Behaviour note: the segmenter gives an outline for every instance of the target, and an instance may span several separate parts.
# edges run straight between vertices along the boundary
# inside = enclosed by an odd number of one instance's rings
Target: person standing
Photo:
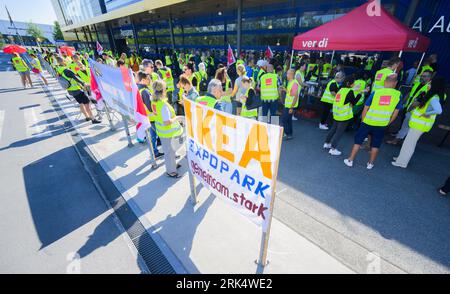
[[[23,84],[24,89],[26,89],[27,82],[29,84],[31,88],[33,88],[33,84],[31,80],[30,74],[30,70],[28,66],[18,53],[14,53],[14,57],[11,60],[14,68],[19,74],[21,78],[22,86]]]
[[[73,58],[73,62],[69,65],[70,70],[71,70],[83,81],[86,86],[86,91],[89,96],[91,92],[90,86],[91,82],[91,74],[89,68],[86,68],[78,54],[74,54]]]
[[[196,99],[196,103],[218,110],[222,111],[221,105],[219,102],[221,98],[223,95],[223,90],[221,81],[216,79],[212,79],[209,84],[207,93],[205,96],[201,96]]]
[[[174,78],[173,77],[172,71],[169,67],[165,66],[161,60],[156,60],[155,63],[157,70],[158,74],[163,81],[165,82],[167,89],[166,88],[167,93],[167,97],[169,98],[177,113],[178,113],[182,112],[178,110],[178,96],[173,94],[175,90]]]
[[[390,124],[396,119],[399,111],[402,107],[401,100],[401,92],[395,89],[397,82],[397,74],[392,74],[386,77],[384,87],[374,91],[366,102],[362,115],[362,123],[355,136],[355,143],[352,149],[350,156],[344,160],[345,165],[352,167],[355,158],[360,149],[363,142],[367,137],[369,135],[371,135],[371,148],[370,159],[367,165],[367,169],[372,169],[382,143],[386,128]]]
[[[262,115],[265,120],[268,116],[270,111],[270,117],[267,119],[270,123],[271,117],[277,115],[278,102],[279,98],[278,77],[276,73],[274,73],[274,68],[272,64],[267,64],[267,73],[265,73],[261,76],[259,84],[260,86],[260,92],[262,103]]]
[[[86,121],[90,121],[94,124],[98,124],[102,122],[95,119],[91,111],[90,106],[90,100],[82,90],[82,89],[86,87],[85,83],[71,70],[67,66],[64,59],[61,57],[57,57],[57,61],[59,66],[57,67],[57,71],[58,75],[65,79],[69,82],[69,88],[65,89],[68,91],[69,95],[73,96],[80,106],[80,110],[86,118]]]
[[[142,72],[138,72],[137,77],[138,82],[137,85],[146,110],[147,115],[151,124],[150,133],[152,146],[153,148],[153,153],[156,159],[161,158],[164,154],[160,152],[157,147],[157,136],[155,122],[156,121],[154,112],[153,111],[154,106],[151,99],[152,96],[151,91],[154,91],[151,88],[151,84],[152,84],[150,76],[146,73],[141,71]],[[138,141],[139,143],[143,143],[146,141]]]
[[[252,87],[252,83],[251,79],[246,76],[243,76],[241,80],[241,86],[244,91],[245,89],[245,93],[239,97],[242,107],[242,108],[240,112],[240,116],[251,119],[257,120],[258,113],[258,109],[257,108],[251,109],[249,111],[248,107],[253,103],[254,99],[256,99],[256,93],[254,89]]]
[[[191,82],[185,75],[181,75],[180,78],[179,82],[180,86],[184,93],[184,98],[195,102],[198,97],[200,96]]]
[[[430,83],[431,83],[432,73],[431,71],[426,71],[422,73],[420,81],[413,86],[404,105],[404,112],[405,110],[404,119],[401,128],[398,132],[395,138],[386,142],[387,143],[393,145],[398,145],[403,140],[404,140],[408,133],[409,129],[409,121],[411,117],[411,112],[413,103],[420,98],[425,95],[429,90],[431,86]]]
[[[33,68],[32,71],[39,76],[45,85],[46,86],[48,86],[48,82],[45,78],[43,74],[43,70],[40,61],[35,54],[30,54],[31,59],[30,64],[31,64]]]
[[[442,113],[441,101],[444,101],[446,97],[445,90],[445,79],[438,77],[431,81],[431,88],[425,96],[419,98],[411,107],[413,109],[409,121],[409,130],[401,149],[399,156],[394,158],[392,165],[397,167],[406,168],[415,150],[418,141],[423,134],[430,131],[432,128],[436,119],[436,116]]]
[[[242,83],[242,79],[246,76],[246,70],[244,65],[238,65],[237,68],[238,77],[235,81],[233,90],[231,94],[231,97],[235,97],[236,105],[236,115],[238,115],[239,117],[242,107],[241,97],[246,94],[247,90],[247,89],[243,87]]]
[[[152,60],[148,59],[144,59],[142,62],[142,67],[146,74],[148,74],[151,80],[151,82],[155,82],[156,80],[160,79],[159,75],[155,72],[154,68],[154,64]]]
[[[221,98],[220,99],[220,104],[222,111],[231,114],[233,113],[233,107],[231,99],[232,89],[231,85],[231,81],[227,74],[227,69],[228,68],[225,67],[218,69],[216,74],[215,79],[221,81],[223,94]]]
[[[301,88],[299,83],[295,77],[295,72],[292,68],[287,71],[287,87],[285,90],[283,87],[283,91],[286,92],[286,97],[284,103],[284,107],[282,116],[281,120],[284,128],[284,132],[286,136],[284,140],[289,140],[293,139],[293,133],[292,120],[294,113],[298,106],[299,102],[299,96]]]
[[[334,79],[333,79],[328,83],[320,101],[322,105],[322,112],[321,119],[319,125],[319,129],[324,130],[328,130],[329,128],[327,124],[328,118],[331,112],[336,94],[337,94],[342,83],[344,81],[345,75],[343,72],[337,72]]]
[[[164,81],[159,80],[154,82],[152,86],[153,90],[152,102],[154,103],[155,115],[155,122],[156,132],[161,141],[162,149],[163,147],[166,171],[166,175],[172,178],[181,178],[177,170],[181,166],[176,164],[176,151],[173,146],[174,140],[183,135],[183,129],[180,123],[183,119],[183,116],[176,116],[175,111],[172,106],[168,103],[167,94],[167,87]]]
[[[372,89],[372,91],[383,88],[385,87],[384,82],[387,77],[388,76],[396,72],[396,71],[399,67],[401,63],[401,59],[397,57],[393,57],[388,61],[387,66],[386,68],[380,69],[380,70],[376,72]]]
[[[354,116],[353,111],[353,105],[355,105],[360,98],[361,93],[355,95],[355,91],[353,90],[355,79],[351,76],[346,78],[341,88],[338,92],[333,103],[333,117],[334,121],[332,127],[327,136],[323,148],[326,149],[330,149],[329,152],[330,155],[338,156],[343,153],[336,148],[338,144],[349,124],[352,120]]]

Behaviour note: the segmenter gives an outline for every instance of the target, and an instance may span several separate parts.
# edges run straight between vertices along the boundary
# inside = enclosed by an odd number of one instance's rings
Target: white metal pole
[[[335,55],[335,51],[333,49],[333,51],[330,63],[332,66],[333,62],[334,56]]]
[[[424,52],[421,58],[415,74],[412,80],[413,85],[414,83],[414,81],[419,73],[420,68],[422,64],[423,60],[425,56],[425,52]]]
[[[154,147],[152,142],[151,135],[149,129],[146,130],[147,139],[149,147],[150,157],[152,168],[152,169],[156,169],[158,167],[156,161],[155,155],[154,152]]]
[[[294,50],[292,50],[291,55],[290,65],[289,69],[293,68],[292,67],[294,54]]]
[[[402,55],[403,51],[404,50],[400,51],[398,57],[400,58]]]

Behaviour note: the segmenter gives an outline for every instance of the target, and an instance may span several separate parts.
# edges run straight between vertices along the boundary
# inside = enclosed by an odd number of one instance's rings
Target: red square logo
[[[266,87],[267,86],[271,86],[273,82],[272,78],[269,78],[265,80]]]
[[[379,100],[379,105],[382,106],[390,105],[391,101],[391,98],[393,97],[389,96],[381,96]]]
[[[376,77],[376,80],[379,81],[382,79],[383,75],[381,72],[380,75],[379,73]]]
[[[337,94],[335,100],[337,101],[335,102],[340,102],[341,98],[341,94]]]
[[[166,78],[170,79],[171,77],[171,76],[170,72],[166,72]]]

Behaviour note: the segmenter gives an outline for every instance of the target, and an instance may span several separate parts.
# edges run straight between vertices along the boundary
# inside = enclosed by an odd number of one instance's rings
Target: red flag
[[[99,42],[97,40],[97,44],[96,45],[98,54],[101,55],[103,54],[103,48]]]
[[[266,58],[270,60],[271,59],[272,59],[274,55],[270,47],[271,46],[268,46],[265,52],[265,54]]]
[[[96,80],[95,75],[92,69],[93,68],[90,68],[91,78],[91,91],[93,95],[97,101],[97,108],[101,110],[103,109],[104,105],[103,98],[100,91],[98,84]]]
[[[233,51],[230,45],[228,47],[227,62],[227,66],[229,66],[235,63],[236,61]]]

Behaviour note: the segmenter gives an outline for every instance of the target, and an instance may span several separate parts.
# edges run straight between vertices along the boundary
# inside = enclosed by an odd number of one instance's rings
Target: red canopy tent
[[[378,14],[372,11],[373,2],[371,1],[360,6],[345,15],[341,17],[295,37],[293,45],[293,50],[317,51],[334,51],[338,50],[345,51],[400,51],[419,52],[425,52],[430,44],[430,40],[402,23],[381,6]]]

